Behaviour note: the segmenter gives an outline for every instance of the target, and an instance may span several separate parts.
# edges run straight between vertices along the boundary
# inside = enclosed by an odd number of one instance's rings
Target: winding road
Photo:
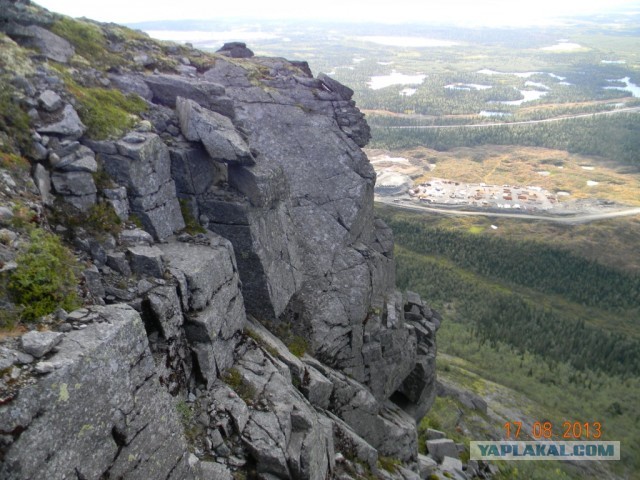
[[[589,213],[570,215],[540,215],[521,213],[513,213],[486,211],[477,211],[461,210],[453,208],[447,208],[429,207],[421,205],[417,205],[412,202],[404,200],[396,202],[392,199],[376,196],[375,201],[392,207],[406,210],[428,212],[448,215],[469,216],[482,216],[546,221],[563,224],[581,224],[604,219],[628,216],[640,215],[640,207],[628,208],[596,213]]]
[[[622,113],[636,113],[640,112],[640,107],[628,107],[614,110],[598,112],[572,115],[562,116],[538,120],[521,121],[513,122],[499,122],[475,124],[449,125],[416,125],[394,126],[388,126],[385,128],[394,129],[440,129],[463,128],[479,128],[505,126],[522,125],[555,122],[571,119],[590,117],[602,115],[610,115]]]

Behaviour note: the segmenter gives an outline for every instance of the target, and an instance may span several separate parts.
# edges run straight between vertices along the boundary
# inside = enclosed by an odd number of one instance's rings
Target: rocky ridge
[[[395,290],[392,232],[373,214],[374,171],[361,149],[369,139],[369,128],[351,98],[354,92],[324,74],[313,77],[306,63],[254,56],[244,44],[227,44],[218,54],[206,54],[185,46],[160,43],[118,26],[67,19],[22,0],[0,0],[0,78],[11,89],[7,105],[26,117],[30,134],[20,137],[17,122],[6,120],[0,140],[4,162],[27,157],[28,169],[2,169],[0,270],[2,291],[20,266],[19,255],[33,229],[51,230],[67,238],[83,265],[79,289],[85,308],[48,314],[30,332],[9,337],[0,343],[0,477],[5,478],[295,478],[425,478],[441,470],[456,478],[468,478],[454,448],[435,448],[429,457],[418,454],[416,423],[430,407],[435,395],[435,337],[441,318],[414,293]],[[1,299],[7,312],[20,308],[6,292]]]

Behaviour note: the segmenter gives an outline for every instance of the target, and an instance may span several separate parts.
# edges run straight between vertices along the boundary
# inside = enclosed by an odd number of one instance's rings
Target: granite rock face
[[[203,76],[226,87],[226,95],[234,101],[236,125],[245,133],[249,147],[255,154],[256,166],[228,166],[228,185],[240,195],[231,196],[213,188],[204,194],[188,191],[180,192],[193,196],[200,212],[209,219],[209,228],[231,239],[237,251],[248,253],[239,262],[240,275],[248,297],[260,298],[259,305],[247,304],[248,311],[277,324],[288,324],[296,333],[309,337],[313,352],[321,360],[348,373],[357,381],[367,384],[378,401],[389,398],[414,368],[417,338],[413,329],[405,325],[402,301],[395,291],[392,245],[385,225],[373,217],[373,189],[375,173],[359,146],[368,140],[368,128],[351,100],[352,91],[326,76],[315,79],[285,60],[259,58],[251,64],[219,61]],[[263,75],[257,87],[253,68]]]
[[[24,388],[11,404],[0,406],[0,425],[10,445],[4,447],[4,460],[0,468],[0,477],[8,479],[44,478],[168,478],[192,478],[187,464],[186,447],[175,410],[168,394],[159,384],[143,324],[137,312],[126,306],[93,307],[96,321],[84,329],[65,333],[57,352],[46,360],[55,369],[36,383]]]
[[[0,28],[21,44],[38,48],[34,77],[17,79],[33,120],[32,140],[33,190],[42,203],[32,207],[36,221],[65,201],[64,207],[85,216],[106,205],[113,208],[121,230],[95,234],[86,226],[51,225],[51,229],[66,234],[85,264],[81,289],[87,307],[73,312],[56,311],[47,322],[50,332],[30,332],[0,348],[0,388],[19,384],[0,401],[0,477],[12,479],[42,478],[229,478],[253,471],[262,479],[360,478],[365,473],[388,479],[425,478],[435,460],[418,455],[416,423],[427,411],[435,397],[435,336],[441,320],[416,293],[396,291],[392,231],[373,214],[374,170],[361,149],[370,139],[369,127],[352,99],[353,91],[325,74],[313,77],[307,63],[255,56],[243,43],[226,44],[218,54],[206,55],[188,46],[166,45],[142,37],[126,45],[113,25],[93,24],[104,32],[109,55],[122,54],[122,61],[107,72],[77,63],[78,82],[93,88],[113,88],[142,97],[149,105],[134,128],[119,138],[89,139],[72,97],[57,72],[44,66],[45,58],[65,64],[74,53],[72,45],[48,31],[57,17],[24,0],[0,0]],[[392,457],[402,463],[394,474],[377,469],[379,456]],[[433,449],[439,463],[455,461],[453,450]],[[9,225],[13,211],[0,205],[3,224]],[[3,259],[3,274],[17,267],[12,258]],[[36,43],[50,38],[49,48]]]
[[[102,154],[104,169],[118,184],[127,187],[131,212],[138,216],[147,230],[157,239],[163,239],[185,227],[176,194],[175,184],[171,176],[171,166],[168,148],[156,134],[150,133],[132,133],[115,143],[117,154]]]
[[[197,245],[178,243],[170,243],[159,246],[168,262],[170,270],[183,286],[181,290],[181,301],[184,306],[185,316],[184,330],[188,341],[198,361],[200,371],[207,384],[212,384],[220,373],[233,365],[233,353],[245,322],[245,314],[243,297],[240,291],[240,282],[233,252],[230,242],[212,234],[207,245]]]

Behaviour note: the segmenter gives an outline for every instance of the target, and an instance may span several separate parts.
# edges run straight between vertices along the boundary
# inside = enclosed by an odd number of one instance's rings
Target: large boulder
[[[81,210],[85,211],[95,204],[97,199],[97,190],[91,173],[84,171],[70,171],[68,172],[55,172],[51,175],[51,179],[54,189],[57,194],[61,195],[64,200]]]
[[[115,143],[118,154],[102,154],[104,170],[119,184],[127,188],[131,212],[139,217],[147,231],[153,235],[156,240],[164,239],[181,229],[185,226],[176,194],[175,184],[171,177],[171,161],[168,149],[159,136],[153,133],[132,133]]]
[[[216,53],[233,58],[249,58],[254,56],[254,52],[247,48],[246,44],[242,42],[226,42]]]
[[[154,102],[168,107],[175,108],[178,97],[192,100],[205,108],[221,114],[230,118],[234,118],[234,108],[233,103],[225,94],[225,88],[217,83],[206,81],[201,79],[195,80],[179,75],[175,75],[159,74],[161,75],[146,76],[142,78],[150,90]],[[128,83],[134,83],[131,79]]]
[[[233,251],[230,242],[211,233],[206,245],[183,243],[168,243],[159,246],[168,262],[169,269],[182,286],[180,290],[186,316],[185,329],[186,336],[197,358],[200,371],[208,385],[213,384],[219,373],[232,365],[234,350],[239,340],[239,334],[246,322],[243,298]]]
[[[55,134],[73,138],[79,138],[85,132],[86,128],[80,119],[75,109],[70,104],[66,104],[63,109],[57,121],[37,128],[38,133]]]
[[[176,108],[183,135],[190,141],[201,141],[208,153],[212,158],[224,161],[250,165],[254,163],[253,157],[246,143],[236,130],[229,118],[212,111],[205,109],[192,100],[177,97]]]
[[[4,433],[0,477],[9,480],[41,478],[159,478],[184,479],[193,478],[187,463],[188,454],[172,399],[158,381],[144,326],[137,312],[127,306],[113,305],[106,307],[92,307],[90,314],[93,320],[84,329],[68,332],[58,346],[57,352],[47,359],[48,372],[23,388],[14,400],[0,406],[0,424]]]
[[[48,59],[61,63],[66,63],[75,55],[75,50],[69,42],[48,30],[37,25],[30,25],[26,26],[12,25],[7,32],[10,36],[23,46],[37,49]]]

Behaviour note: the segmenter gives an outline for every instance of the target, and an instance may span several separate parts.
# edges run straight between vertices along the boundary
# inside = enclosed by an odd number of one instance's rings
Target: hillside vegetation
[[[395,231],[398,282],[401,287],[410,285],[442,311],[446,319],[439,334],[439,352],[446,354],[439,362],[439,374],[446,379],[452,376],[465,388],[474,389],[474,382],[464,375],[453,375],[459,370],[471,372],[521,393],[537,405],[527,413],[533,419],[550,418],[558,426],[564,421],[601,421],[606,425],[608,439],[623,441],[623,463],[615,471],[635,472],[640,466],[636,463],[640,449],[640,417],[633,406],[640,402],[640,326],[636,323],[640,305],[640,276],[635,272],[599,263],[580,254],[579,249],[562,247],[551,241],[543,226],[540,235],[531,235],[536,228],[528,225],[526,238],[502,236],[491,229],[475,228],[465,219],[424,216],[397,212],[388,208],[379,208],[378,212]],[[630,254],[622,249],[620,255]]]

